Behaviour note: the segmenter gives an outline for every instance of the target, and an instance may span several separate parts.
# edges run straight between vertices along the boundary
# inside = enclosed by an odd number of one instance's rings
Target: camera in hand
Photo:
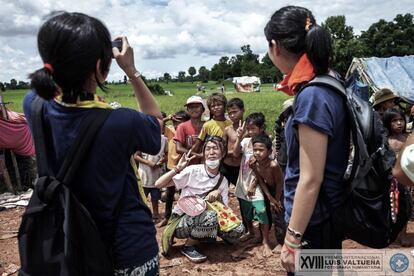
[[[118,48],[118,49],[121,53],[122,49],[122,41],[121,39],[117,39],[117,40],[112,41],[112,47],[114,47]]]

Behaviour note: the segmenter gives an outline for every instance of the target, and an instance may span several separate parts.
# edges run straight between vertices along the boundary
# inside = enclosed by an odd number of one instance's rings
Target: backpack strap
[[[46,176],[54,176],[53,170],[50,167],[47,159],[46,142],[46,137],[45,132],[46,130],[44,126],[43,117],[43,105],[45,101],[40,96],[36,96],[31,105],[32,130],[32,134],[34,138],[34,142],[36,151],[36,159],[39,177]]]
[[[44,192],[43,198],[47,200],[51,198],[58,187],[63,183],[67,185],[71,182],[81,163],[88,152],[96,134],[111,112],[111,110],[98,108],[92,109],[83,119],[80,125],[77,136],[69,149],[56,177],[55,176],[51,168],[47,159],[47,154],[45,142],[46,137],[45,133],[46,129],[44,124],[42,111],[43,111],[44,100],[37,96],[32,104],[33,133],[36,149],[36,156],[38,161],[39,175],[42,176],[48,176],[54,178],[49,184]]]

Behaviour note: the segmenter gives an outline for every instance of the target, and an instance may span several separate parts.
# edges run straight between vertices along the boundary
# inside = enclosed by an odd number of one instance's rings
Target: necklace
[[[220,173],[214,174],[210,173],[207,169],[205,164],[204,167],[204,168],[209,178],[214,178]]]

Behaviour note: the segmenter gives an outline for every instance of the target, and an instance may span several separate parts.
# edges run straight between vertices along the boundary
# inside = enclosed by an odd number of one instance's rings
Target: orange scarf
[[[292,96],[296,93],[299,88],[300,84],[312,80],[315,76],[314,70],[313,66],[305,53],[300,58],[298,62],[293,69],[292,72],[284,76],[283,80],[277,84],[276,89],[285,93],[290,96]]]

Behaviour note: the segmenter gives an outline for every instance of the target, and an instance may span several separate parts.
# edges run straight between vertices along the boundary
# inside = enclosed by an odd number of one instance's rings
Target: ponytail
[[[54,98],[55,95],[57,90],[57,87],[52,77],[50,70],[44,67],[44,68],[39,69],[29,75],[29,77],[31,80],[31,88],[35,90],[38,95],[46,100],[50,100],[50,99]]]
[[[294,6],[285,6],[274,13],[265,27],[264,32],[270,46],[272,40],[274,40],[287,51],[295,55],[300,56],[306,53],[314,68],[316,75],[328,73],[331,60],[332,50],[330,35],[325,29],[316,24],[316,21],[310,10],[302,7]]]
[[[325,74],[328,72],[330,66],[331,61],[332,51],[331,37],[327,30],[318,25],[312,26],[307,33],[305,40],[306,47],[306,51],[307,55],[313,66],[316,75]]]

